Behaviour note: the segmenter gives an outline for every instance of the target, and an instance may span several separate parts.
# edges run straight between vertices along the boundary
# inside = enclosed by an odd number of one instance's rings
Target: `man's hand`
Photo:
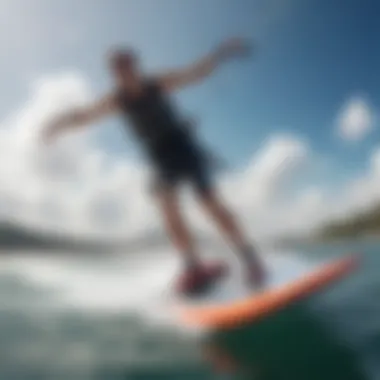
[[[217,55],[222,59],[226,59],[238,57],[246,57],[250,55],[252,51],[252,47],[247,40],[239,38],[234,38],[227,40],[221,44],[217,50]]]
[[[73,111],[56,118],[49,122],[42,130],[41,139],[44,144],[49,145],[55,141],[64,130],[67,130],[77,125],[81,124],[83,117],[81,113],[77,111]]]
[[[66,118],[58,118],[45,125],[41,133],[41,140],[45,145],[49,145],[55,142],[55,141],[64,130],[64,129],[68,129],[69,125],[66,125],[69,123],[65,123],[67,120],[67,115]]]

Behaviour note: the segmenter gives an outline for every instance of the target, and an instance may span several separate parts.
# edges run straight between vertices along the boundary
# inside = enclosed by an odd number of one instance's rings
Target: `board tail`
[[[194,306],[182,308],[180,312],[181,319],[187,324],[191,325],[217,329],[221,329],[230,328],[248,322],[254,322],[260,319],[285,307],[290,304],[321,290],[333,282],[352,272],[358,267],[360,260],[360,255],[355,255],[336,260],[330,263],[325,264],[310,274],[308,274],[299,279],[284,286],[263,292],[243,300],[223,305]]]

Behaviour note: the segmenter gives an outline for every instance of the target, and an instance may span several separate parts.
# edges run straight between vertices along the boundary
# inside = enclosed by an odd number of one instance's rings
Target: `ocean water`
[[[90,380],[159,379],[217,379],[221,378],[274,379],[380,379],[380,242],[375,240],[352,242],[348,241],[311,247],[299,247],[290,252],[271,252],[266,259],[273,270],[277,283],[296,277],[321,261],[353,252],[363,252],[363,263],[356,273],[306,301],[298,303],[256,324],[221,333],[189,330],[178,324],[170,308],[173,301],[170,291],[170,281],[175,276],[177,263],[165,247],[136,255],[116,253],[94,257],[52,256],[19,252],[11,256],[3,256],[0,271],[0,378],[9,380],[52,379]]]

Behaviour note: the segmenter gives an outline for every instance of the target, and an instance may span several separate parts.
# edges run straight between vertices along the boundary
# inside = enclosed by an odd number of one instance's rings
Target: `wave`
[[[101,379],[144,378],[185,378],[214,379],[202,360],[204,348],[209,342],[233,358],[239,367],[250,372],[263,371],[261,379],[304,379],[309,370],[313,368],[309,378],[338,378],[341,373],[346,379],[359,380],[367,378],[357,373],[354,357],[341,344],[341,339],[335,336],[335,330],[327,330],[314,319],[314,314],[298,306],[248,329],[236,331],[231,335],[216,336],[198,335],[194,339],[176,326],[169,323],[162,323],[165,312],[173,317],[165,305],[171,298],[168,293],[171,278],[175,276],[178,262],[168,248],[154,248],[141,253],[111,255],[101,261],[70,257],[10,257],[11,269],[5,278],[3,264],[0,289],[8,288],[9,300],[23,297],[25,309],[3,310],[0,317],[0,332],[8,353],[4,358],[4,370],[14,371],[21,367],[15,363],[23,363],[22,368],[27,369],[29,376],[33,376],[38,372],[77,379],[91,377]],[[272,284],[280,284],[296,277],[311,269],[314,264],[295,255],[284,255],[280,252],[266,254],[266,260],[273,273]],[[241,276],[236,272],[227,286],[235,298]],[[210,251],[210,255],[230,255],[229,250],[221,249]],[[328,321],[332,319],[331,308],[324,305],[323,309]],[[15,276],[22,281],[16,287]],[[342,315],[347,320],[347,312]],[[339,305],[336,298],[334,304]],[[224,290],[218,290],[225,295]]]
[[[9,252],[18,251],[35,251],[40,253],[47,252],[51,253],[59,251],[81,253],[94,253],[112,250],[122,250],[125,252],[145,251],[150,248],[159,245],[167,244],[165,236],[161,232],[153,231],[147,231],[139,236],[125,239],[117,238],[110,239],[102,238],[97,238],[96,236],[86,237],[80,237],[65,233],[62,231],[47,231],[7,221],[0,223],[0,250]]]

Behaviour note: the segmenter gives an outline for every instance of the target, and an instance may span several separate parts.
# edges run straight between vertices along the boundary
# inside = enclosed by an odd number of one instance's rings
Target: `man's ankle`
[[[184,265],[186,270],[194,270],[198,269],[201,265],[199,258],[192,256],[187,255],[185,258]]]
[[[242,258],[250,264],[254,263],[258,263],[259,259],[259,257],[256,249],[250,244],[246,244],[242,246],[241,246],[239,250],[242,257]]]

